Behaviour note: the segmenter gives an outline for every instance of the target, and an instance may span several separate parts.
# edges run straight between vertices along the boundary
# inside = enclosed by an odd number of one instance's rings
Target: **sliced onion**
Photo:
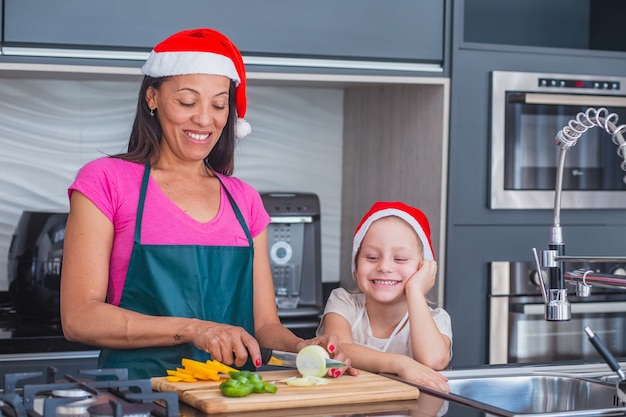
[[[297,369],[303,377],[322,377],[327,374],[326,361],[329,356],[328,352],[322,347],[318,345],[308,345],[299,351],[296,360],[296,365]]]
[[[319,385],[324,385],[329,383],[329,380],[324,378],[318,377],[309,376],[307,377],[292,377],[277,381],[283,383],[284,383],[290,386],[295,386],[299,387]]]

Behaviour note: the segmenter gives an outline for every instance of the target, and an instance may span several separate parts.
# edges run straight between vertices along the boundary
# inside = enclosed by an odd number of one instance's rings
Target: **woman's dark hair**
[[[153,78],[145,75],[139,92],[136,113],[132,128],[126,153],[118,154],[112,156],[129,161],[144,164],[149,161],[157,160],[160,155],[160,147],[162,131],[157,112],[154,116],[150,115],[151,111],[146,101],[146,92],[149,86],[159,90],[162,83],[170,77]],[[229,117],[220,137],[210,153],[205,159],[205,164],[218,173],[229,176],[234,172],[235,131],[237,115],[235,104],[236,84],[231,80],[229,92]]]

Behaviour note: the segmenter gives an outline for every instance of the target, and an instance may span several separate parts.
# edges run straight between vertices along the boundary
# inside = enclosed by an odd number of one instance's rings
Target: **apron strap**
[[[250,232],[241,212],[233,198],[228,190],[224,185],[218,174],[217,175],[209,165],[209,167],[214,173],[216,177],[220,183],[226,194],[228,198],[238,220],[248,240],[249,246],[253,246],[253,240]]]
[[[135,243],[140,243],[141,234],[142,220],[146,194],[149,180],[151,167],[149,161],[147,161],[145,167],[142,182],[138,205],[136,220],[134,240]],[[247,238],[249,246],[253,247],[253,240],[249,229],[238,206],[230,193],[223,183],[218,174],[217,175],[210,165],[208,166],[219,181],[221,186],[224,190],[229,200],[231,206]]]
[[[145,166],[141,189],[139,199],[137,212],[135,229],[134,242],[138,244],[140,243],[142,221],[145,199],[150,173],[150,163],[151,162],[147,161]]]

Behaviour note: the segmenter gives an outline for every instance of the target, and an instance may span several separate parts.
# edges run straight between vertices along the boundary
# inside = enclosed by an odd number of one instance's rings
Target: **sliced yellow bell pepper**
[[[214,360],[208,360],[207,359],[206,364],[214,367],[219,373],[228,375],[231,372],[239,372],[239,370],[237,369],[224,364],[213,359]]]
[[[181,363],[182,367],[179,367],[174,370],[167,370],[167,380],[173,382],[191,382],[211,380],[216,381],[220,380],[220,374],[228,375],[231,372],[240,372],[238,370],[215,360],[209,360],[203,362],[188,358],[182,358]]]
[[[180,380],[187,382],[196,382],[198,379],[187,373],[179,369],[181,368],[177,368],[177,370],[167,370],[167,375],[173,377],[180,378]]]
[[[186,358],[183,358],[182,361],[185,371],[191,374],[199,379],[206,380],[212,380],[219,381],[220,379],[218,371],[212,367],[202,362],[201,362]]]

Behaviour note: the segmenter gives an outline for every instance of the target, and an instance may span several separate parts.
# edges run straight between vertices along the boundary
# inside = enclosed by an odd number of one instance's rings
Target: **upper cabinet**
[[[626,38],[623,34],[623,18],[626,13],[626,2],[622,0],[512,0],[508,1],[494,0],[464,0],[463,38],[464,42],[521,46],[626,52]]]
[[[326,59],[442,63],[444,58],[445,0],[439,0],[231,0],[227,1],[215,0],[106,0],[4,0],[4,46],[12,47],[148,50],[156,43],[175,32],[200,27],[212,27],[225,33],[239,46],[245,56],[302,57]]]

